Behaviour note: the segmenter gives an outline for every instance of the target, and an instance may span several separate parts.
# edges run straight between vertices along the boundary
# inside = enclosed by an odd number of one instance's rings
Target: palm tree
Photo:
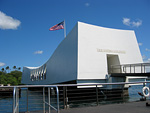
[[[6,69],[7,70],[10,70],[9,66],[7,66]],[[8,72],[9,72],[10,71],[8,71]]]
[[[16,70],[16,66],[13,66],[13,69]]]
[[[2,70],[3,73],[5,69],[4,68],[0,69]]]
[[[18,70],[21,70],[21,67],[19,67]]]

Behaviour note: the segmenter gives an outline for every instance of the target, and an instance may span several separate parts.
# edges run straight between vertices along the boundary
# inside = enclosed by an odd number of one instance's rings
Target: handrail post
[[[14,87],[13,92],[13,113],[15,113],[15,97],[16,91],[16,87]]]
[[[49,113],[50,113],[51,108],[50,105],[50,87],[48,87],[48,99],[49,109]]]
[[[131,72],[131,64],[130,66],[130,74]]]
[[[98,88],[96,84],[96,96],[97,106],[98,104]]]
[[[43,113],[45,113],[45,87],[43,87]]]
[[[28,87],[27,90],[27,113],[28,113],[28,93],[29,95],[28,91]]]
[[[57,86],[56,86],[57,98],[57,113],[59,113],[59,90]]]
[[[14,87],[13,94],[13,113],[19,113],[19,92],[17,87]]]
[[[67,87],[63,86],[63,101],[64,109],[66,109],[66,88]]]
[[[17,86],[16,92],[16,96],[17,108],[17,113],[19,113],[19,88]]]
[[[141,63],[141,74],[143,72],[142,65]]]
[[[145,72],[145,64],[144,66],[144,74]]]
[[[67,87],[65,87],[65,100],[66,110],[68,107],[68,102],[67,91]]]

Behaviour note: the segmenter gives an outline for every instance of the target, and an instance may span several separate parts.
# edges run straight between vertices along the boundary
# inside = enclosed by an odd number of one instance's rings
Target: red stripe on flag
[[[55,25],[48,30],[52,31],[62,29],[64,29],[64,21],[60,23]]]

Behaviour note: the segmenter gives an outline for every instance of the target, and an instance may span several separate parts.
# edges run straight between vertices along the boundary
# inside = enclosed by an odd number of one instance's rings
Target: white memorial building
[[[22,82],[24,84],[32,84],[37,85],[52,84],[73,83],[77,84],[82,83],[98,83],[125,82],[127,79],[127,77],[121,78],[123,77],[111,77],[111,66],[114,65],[134,64],[143,63],[142,57],[139,48],[135,33],[133,30],[124,30],[108,28],[92,25],[80,22],[77,23],[70,33],[67,36],[58,46],[50,58],[46,63],[41,66],[37,67],[23,67]],[[136,72],[141,71],[141,68],[128,69],[120,67],[113,71],[116,73],[126,73],[130,71],[136,70]]]

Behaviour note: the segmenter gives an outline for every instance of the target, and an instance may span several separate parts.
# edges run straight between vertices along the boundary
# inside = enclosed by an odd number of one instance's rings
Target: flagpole
[[[66,30],[65,19],[64,22],[64,38],[66,38]]]

